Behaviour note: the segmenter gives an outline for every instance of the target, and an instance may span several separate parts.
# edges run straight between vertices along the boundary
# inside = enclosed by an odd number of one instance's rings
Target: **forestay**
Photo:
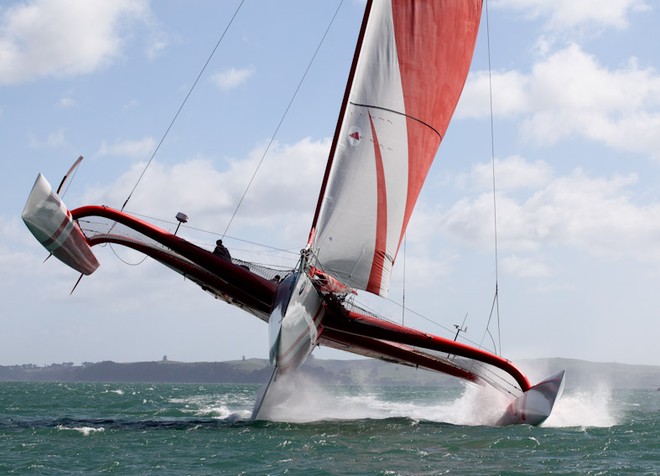
[[[464,86],[476,40],[482,5],[482,0],[438,0],[434,1],[381,0],[369,2],[330,155],[310,236],[311,244],[323,269],[350,286],[387,296],[392,267],[416,201]]]

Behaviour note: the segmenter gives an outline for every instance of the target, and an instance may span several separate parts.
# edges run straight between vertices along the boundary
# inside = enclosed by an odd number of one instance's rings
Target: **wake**
[[[322,385],[306,376],[294,374],[283,377],[274,384],[262,409],[262,417],[271,421],[292,422],[309,422],[325,420],[345,420],[407,418],[416,421],[430,421],[461,425],[494,425],[507,403],[507,399],[496,391],[474,386],[466,386],[456,399],[459,388],[450,395],[438,395],[430,389],[419,389],[424,394],[421,398],[416,395],[414,390],[404,396],[383,395],[383,387],[372,388],[362,387],[352,394],[340,394],[339,389]]]
[[[274,383],[262,408],[262,417],[267,420],[281,422],[302,423],[326,420],[344,420],[406,418],[416,421],[426,421],[469,426],[494,426],[511,399],[491,388],[468,385],[449,394],[442,394],[431,389],[420,389],[421,397],[417,397],[413,389],[407,399],[384,394],[383,387],[372,388],[363,387],[350,394],[341,394],[339,388],[323,385],[307,376],[295,374],[285,376]],[[618,423],[613,407],[611,390],[601,386],[593,390],[577,390],[566,392],[556,403],[552,414],[542,427],[611,427]]]

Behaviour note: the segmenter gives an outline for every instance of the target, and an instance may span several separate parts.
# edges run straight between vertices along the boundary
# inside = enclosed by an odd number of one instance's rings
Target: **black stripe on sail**
[[[400,115],[410,119],[414,120],[427,127],[436,133],[442,141],[442,135],[433,127],[429,124],[422,120],[413,116],[411,116],[400,111],[395,110],[379,106],[349,102],[353,106],[362,107],[375,109],[390,112],[394,114]]]

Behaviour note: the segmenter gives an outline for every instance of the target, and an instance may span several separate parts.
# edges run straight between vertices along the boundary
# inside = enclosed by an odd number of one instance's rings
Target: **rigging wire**
[[[60,197],[63,199],[66,194],[68,191],[77,173],[78,168],[76,168],[73,173],[73,174],[68,182],[64,191],[63,192]]]
[[[266,244],[231,236],[229,236],[230,239],[247,244],[269,249],[273,251],[285,253],[297,256],[299,255],[299,251],[293,251],[276,247]],[[176,225],[177,223],[170,220],[139,213],[133,211],[129,211],[130,214],[135,216],[147,219],[151,221],[156,221],[170,225]],[[183,225],[182,228],[198,232],[215,236],[222,236],[223,239],[225,235],[220,235],[220,233],[202,228],[190,226],[191,225]]]
[[[343,0],[340,0],[338,5],[309,62],[292,96],[261,157],[231,217],[224,231],[221,236],[224,237],[228,231],[252,184],[257,174],[287,115],[317,55],[329,31],[332,26],[343,3]]]
[[[500,325],[499,293],[498,244],[497,211],[496,186],[495,159],[494,128],[493,96],[491,52],[488,0],[484,0],[485,12],[488,66],[489,88],[490,125],[491,145],[492,184],[493,194],[493,213],[494,235],[494,259],[495,281],[495,289],[493,303],[484,335],[481,340],[482,344],[487,332],[490,336],[495,348],[495,353],[502,353]],[[495,346],[495,341],[491,333],[489,328],[493,315],[493,311],[495,311],[497,322],[498,345]]]
[[[403,270],[402,299],[402,311],[401,324],[405,326],[405,312],[406,308],[405,303],[406,294],[405,296],[406,286],[406,250],[407,234],[404,234],[403,245],[403,267],[402,272]]]
[[[68,192],[69,188],[75,177],[80,164],[83,160],[83,156],[79,156],[78,158],[71,167],[67,173],[63,178],[56,192],[59,196],[63,199],[67,192]],[[66,187],[62,193],[60,193],[61,189],[64,184],[66,184]]]
[[[114,248],[111,243],[108,243],[109,248],[118,259],[125,264],[131,266],[136,266],[140,265],[145,261],[148,256],[147,254],[144,255],[142,259],[135,263],[131,263],[127,261],[120,256],[119,255]]]
[[[122,212],[135,191],[160,148],[192,93],[210,62],[219,46],[233,22],[242,6],[245,0],[241,0],[239,4],[217,42],[188,92],[161,138],[135,184],[121,208]]]
[[[455,330],[448,327],[418,312],[413,309],[406,307],[405,311],[414,315],[444,330],[449,334],[453,334]],[[381,319],[394,322],[382,316],[375,311],[369,309],[369,307],[364,303],[360,301],[359,306],[367,310]],[[483,349],[484,347],[482,344],[483,341],[478,343],[470,339],[463,335],[462,340],[463,340],[474,345]],[[394,305],[398,306],[402,306],[402,304],[388,297],[382,298]]]

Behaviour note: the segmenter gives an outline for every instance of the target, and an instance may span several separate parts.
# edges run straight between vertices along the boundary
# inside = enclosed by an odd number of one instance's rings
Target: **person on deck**
[[[230,253],[227,248],[223,245],[222,239],[218,239],[216,242],[216,246],[213,252],[213,253],[226,259],[231,261],[231,257]]]

